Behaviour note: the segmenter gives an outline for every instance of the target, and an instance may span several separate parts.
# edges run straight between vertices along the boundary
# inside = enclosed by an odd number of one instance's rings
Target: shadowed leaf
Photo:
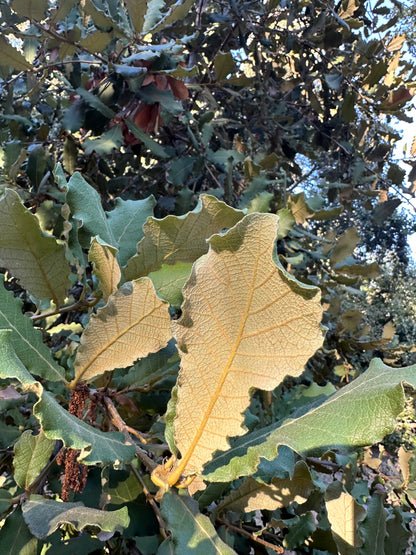
[[[49,237],[42,233],[38,219],[23,206],[18,193],[8,188],[0,203],[0,265],[8,269],[32,295],[39,299],[52,299],[57,306],[62,305],[66,296],[66,292],[70,284],[68,279],[69,267],[65,257],[65,250],[63,245],[59,245],[53,237]]]
[[[182,492],[178,494],[174,491],[166,493],[163,497],[161,504],[161,511],[169,529],[171,530],[175,547],[175,553],[183,555],[193,555],[197,553],[202,553],[205,555],[233,555],[235,552],[221,540],[209,518],[199,513],[198,507],[198,503],[186,494]]]
[[[243,212],[232,208],[214,197],[206,195],[201,195],[200,201],[195,209],[184,216],[168,216],[162,219],[149,218],[143,226],[144,237],[137,246],[138,254],[131,258],[123,272],[126,280],[130,280],[160,269],[163,263],[171,265],[177,262],[192,263],[208,251],[207,238],[225,228],[231,227],[243,217]]]
[[[386,366],[380,359],[374,359],[370,364],[368,370],[343,388],[329,397],[321,404],[314,404],[308,412],[298,417],[294,415],[276,428],[275,424],[237,439],[230,450],[214,457],[213,461],[207,465],[203,478],[213,481],[229,481],[243,475],[254,474],[261,457],[271,460],[275,458],[278,445],[287,445],[299,453],[315,452],[319,453],[331,447],[340,445],[349,448],[366,445],[372,445],[381,440],[395,429],[396,419],[404,407],[403,381],[416,388],[416,365],[399,369]]]
[[[39,495],[32,495],[29,500],[23,506],[23,516],[25,521],[33,535],[40,539],[47,537],[60,527],[63,524],[68,523],[72,525],[75,529],[80,531],[87,526],[95,526],[99,528],[103,531],[114,532],[120,532],[129,525],[128,508],[124,507],[115,511],[102,511],[97,509],[86,507],[81,502],[73,503],[55,501],[50,499],[46,499]]]

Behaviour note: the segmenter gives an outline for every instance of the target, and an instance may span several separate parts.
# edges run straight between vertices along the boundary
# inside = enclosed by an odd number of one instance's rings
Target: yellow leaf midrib
[[[77,383],[81,380],[88,370],[104,352],[112,346],[122,337],[131,331],[134,327],[139,325],[144,319],[152,315],[160,306],[156,304],[152,310],[143,315],[137,320],[125,328],[119,333],[106,343],[88,362],[76,376],[73,382],[71,382],[71,388],[75,387],[76,383]]]
[[[172,486],[178,482],[181,476],[193,454],[204,431],[209,418],[222,390],[225,381],[228,376],[232,364],[237,354],[247,319],[249,315],[253,297],[255,290],[254,283],[256,278],[259,258],[256,257],[250,290],[244,313],[242,314],[241,321],[238,333],[233,345],[228,359],[226,363],[214,393],[203,416],[199,427],[186,453],[180,460],[178,466],[168,475],[168,483]]]

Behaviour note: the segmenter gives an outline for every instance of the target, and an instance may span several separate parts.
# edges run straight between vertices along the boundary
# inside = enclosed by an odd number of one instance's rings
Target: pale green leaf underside
[[[153,214],[155,200],[153,196],[140,200],[127,200],[117,199],[113,210],[106,213],[102,207],[101,199],[96,190],[86,182],[80,173],[74,172],[67,185],[66,201],[70,208],[73,228],[78,230],[78,240],[83,248],[89,248],[91,238],[97,236],[105,243],[118,249],[117,257],[120,265],[124,265],[127,261],[131,257],[137,252],[136,248],[137,244],[143,237],[143,225],[149,216]]]
[[[183,555],[194,555],[198,553],[205,555],[230,555],[235,554],[234,550],[225,544],[217,534],[215,529],[209,518],[199,513],[198,507],[198,503],[190,497],[182,492],[178,494],[174,491],[169,491],[162,497],[161,508],[162,515],[166,521],[168,527],[172,533],[175,546],[175,553]]]
[[[109,223],[113,234],[119,248],[118,259],[121,266],[125,265],[129,258],[133,256],[137,250],[137,243],[143,238],[143,226],[148,217],[152,216],[154,207],[156,203],[155,199],[152,195],[147,198],[142,200],[124,200],[117,197],[114,209],[107,213]]]
[[[14,470],[14,478],[17,484],[21,487],[27,489],[38,476],[47,463],[52,452],[56,442],[47,438],[42,432],[35,436],[30,430],[26,430],[21,436],[14,446],[14,450],[15,454],[13,462]]]
[[[81,502],[73,503],[65,503],[48,499],[38,495],[32,495],[29,500],[22,507],[24,519],[30,530],[34,536],[40,539],[47,537],[55,531],[61,525],[67,523],[71,524],[75,529],[79,531],[88,526],[95,526],[99,528],[103,531],[114,532],[120,532],[129,525],[128,508],[124,507],[115,511],[102,511],[97,509],[86,507]]]
[[[22,314],[22,301],[14,297],[12,293],[6,290],[3,286],[4,276],[0,274],[0,329],[8,329],[12,330],[11,340],[14,350],[27,369],[34,374],[52,381],[65,381],[64,374],[64,369],[58,365],[52,357],[48,348],[43,344],[41,332],[33,327],[31,320],[26,316]]]
[[[123,273],[126,280],[131,280],[150,273],[160,269],[163,263],[171,265],[177,262],[192,263],[208,251],[207,239],[213,234],[236,224],[244,215],[242,211],[236,210],[219,201],[214,197],[207,195],[201,195],[198,206],[191,212],[183,216],[168,216],[162,219],[150,218],[145,223],[143,228],[144,236],[137,246],[137,254],[129,260]]]
[[[66,292],[70,285],[68,277],[69,267],[65,257],[65,250],[63,245],[59,245],[53,237],[48,237],[42,233],[38,219],[24,207],[18,194],[14,190],[8,189],[0,202],[0,265],[8,269],[13,276],[17,278],[30,294],[39,299],[52,299],[57,306],[62,305],[66,296]]]
[[[372,445],[380,441],[394,429],[397,415],[403,410],[404,402],[403,382],[416,388],[416,365],[400,369],[387,367],[380,359],[374,359],[365,373],[304,415],[290,419],[277,428],[273,425],[256,432],[237,439],[232,449],[214,457],[213,461],[207,465],[204,471],[204,478],[213,481],[231,481],[239,476],[254,474],[261,457],[271,460],[276,457],[278,445],[286,445],[300,453],[317,451],[321,452],[332,446],[343,446],[349,448],[366,445]]]

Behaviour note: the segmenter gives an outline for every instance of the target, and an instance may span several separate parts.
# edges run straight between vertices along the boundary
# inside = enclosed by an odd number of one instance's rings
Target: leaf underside
[[[183,457],[176,462],[167,482],[172,485],[183,475],[199,474],[215,450],[229,448],[227,437],[244,434],[242,413],[249,405],[249,391],[253,386],[266,390],[274,389],[287,374],[298,376],[303,370],[304,364],[322,343],[320,294],[317,288],[302,285],[277,266],[274,254],[278,217],[271,214],[251,214],[222,236],[211,236],[209,253],[198,260],[184,289],[184,300],[181,319],[173,323],[173,331],[181,357],[181,367],[178,380],[176,415],[173,425],[175,444]]]

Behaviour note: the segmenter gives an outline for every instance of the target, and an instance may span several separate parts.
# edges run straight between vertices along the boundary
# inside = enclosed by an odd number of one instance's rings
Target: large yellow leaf
[[[167,344],[171,337],[168,306],[157,296],[150,278],[142,278],[136,281],[124,284],[119,290],[109,297],[107,305],[97,311],[97,315],[93,315],[82,336],[75,360],[75,379],[71,382],[70,387],[74,388],[78,381],[90,381],[107,371],[132,365],[136,360],[161,349]]]
[[[227,436],[243,435],[242,412],[249,406],[249,388],[274,389],[287,374],[297,376],[302,372],[306,362],[322,343],[320,293],[317,288],[301,284],[283,270],[275,258],[275,241],[277,233],[278,217],[272,214],[250,214],[225,234],[211,236],[209,252],[195,263],[189,280],[184,288],[184,300],[181,319],[173,323],[173,330],[181,356],[181,367],[178,379],[176,410],[174,421],[174,442],[182,457],[175,461],[171,470],[159,467],[154,474],[155,482],[173,485],[183,476],[198,474],[215,451],[228,449]]]

